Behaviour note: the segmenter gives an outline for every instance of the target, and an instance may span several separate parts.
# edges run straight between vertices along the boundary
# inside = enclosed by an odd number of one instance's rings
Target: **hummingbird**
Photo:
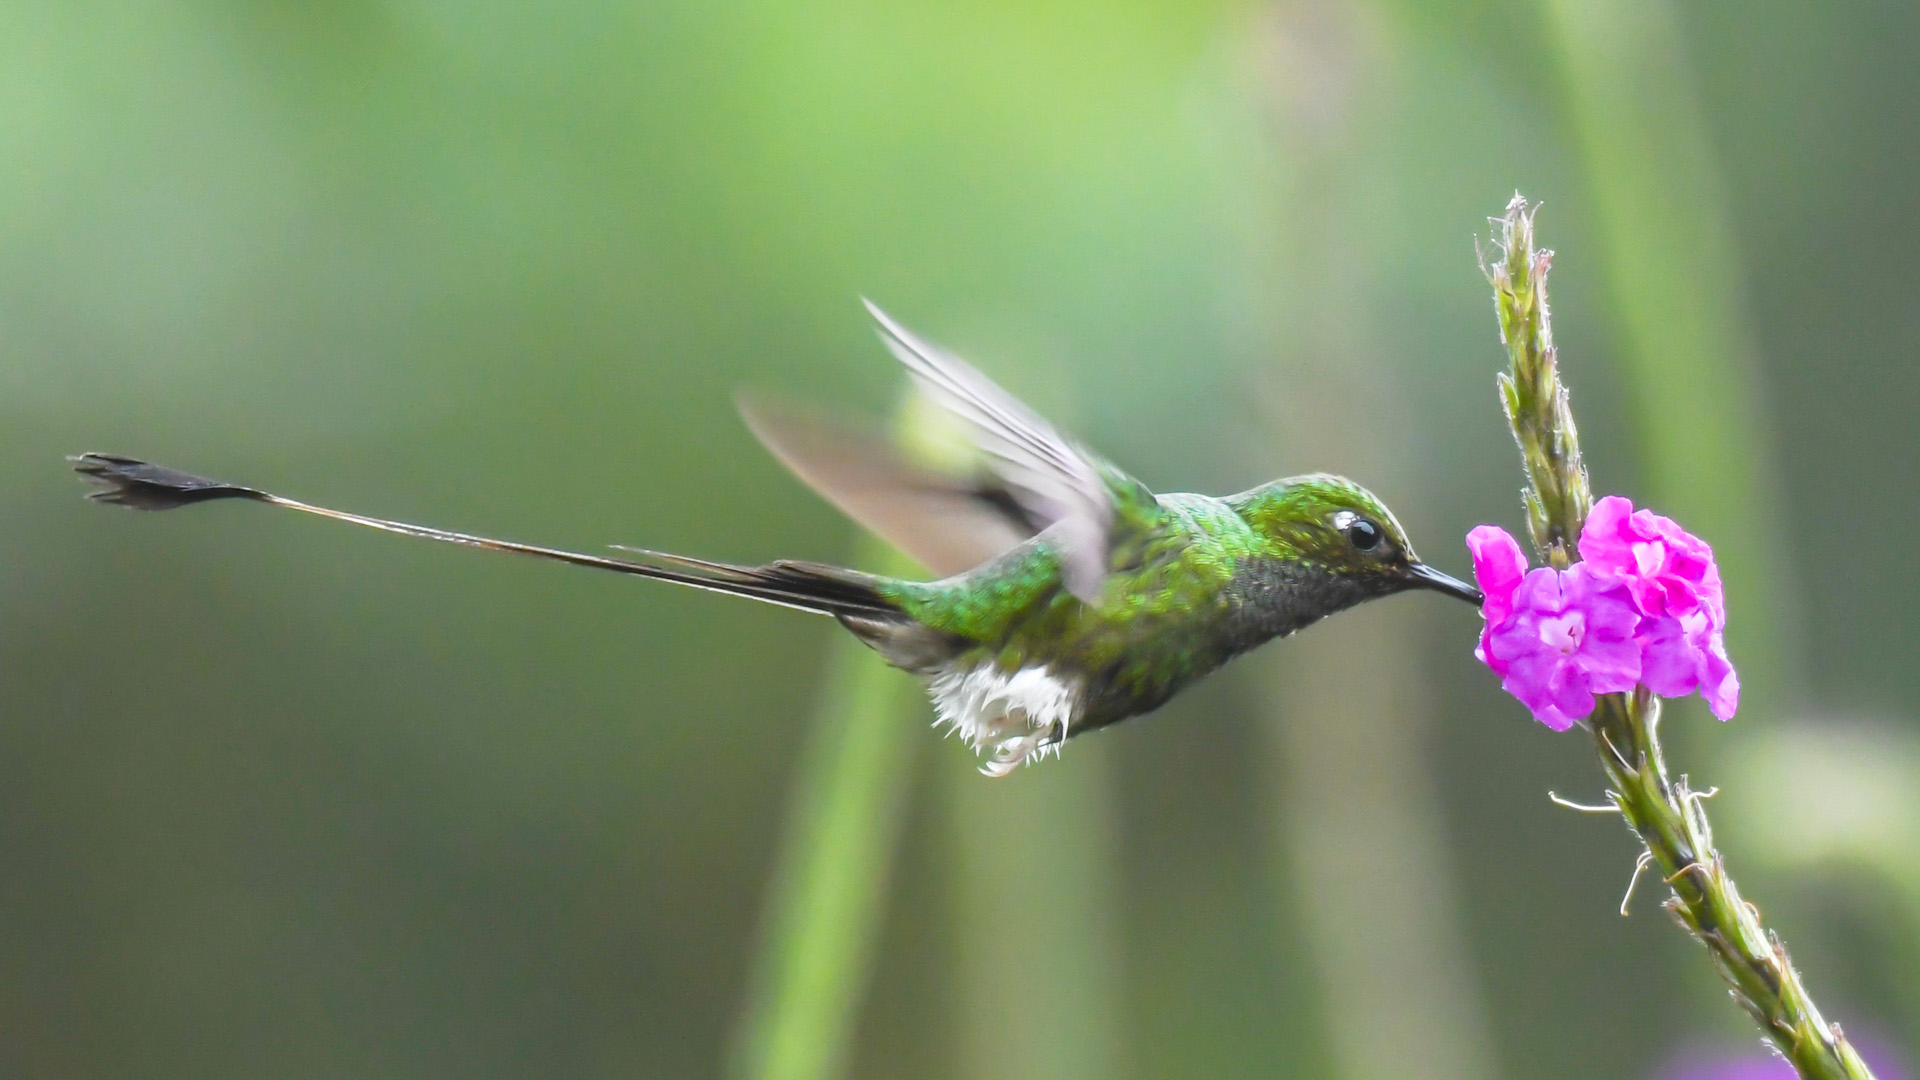
[[[929,399],[959,421],[977,454],[972,471],[938,469],[914,460],[888,440],[839,428],[815,415],[742,399],[747,425],[779,460],[849,516],[940,576],[916,581],[797,559],[742,566],[621,545],[618,556],[583,554],[347,513],[117,455],[89,452],[68,459],[101,487],[90,498],[151,512],[222,499],[249,500],[404,535],[620,572],[831,616],[889,664],[923,679],[939,724],[984,756],[981,772],[998,777],[1059,752],[1066,739],[1155,709],[1235,656],[1362,602],[1409,590],[1433,590],[1479,605],[1479,590],[1419,561],[1400,523],[1380,500],[1350,479],[1328,474],[1294,475],[1233,495],[1159,494],[1059,430],[965,361],[919,337],[867,301],[878,335]]]

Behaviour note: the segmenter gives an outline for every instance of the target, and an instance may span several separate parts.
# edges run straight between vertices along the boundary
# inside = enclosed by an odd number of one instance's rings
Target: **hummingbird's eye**
[[[1382,534],[1378,526],[1364,518],[1356,518],[1345,529],[1349,541],[1355,549],[1363,552],[1373,550],[1380,542]]]

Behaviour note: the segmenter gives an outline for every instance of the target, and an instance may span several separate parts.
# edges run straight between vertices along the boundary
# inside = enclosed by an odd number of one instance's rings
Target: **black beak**
[[[1460,599],[1477,606],[1483,604],[1484,596],[1480,590],[1422,563],[1413,563],[1408,566],[1409,578],[1415,586],[1440,592]]]

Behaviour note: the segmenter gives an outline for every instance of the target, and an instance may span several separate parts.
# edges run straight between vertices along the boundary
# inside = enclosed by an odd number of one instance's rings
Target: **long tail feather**
[[[757,567],[714,562],[641,549],[627,549],[646,561],[589,555],[370,517],[304,503],[256,489],[215,481],[135,459],[102,453],[85,453],[68,458],[78,472],[101,485],[89,498],[137,510],[161,511],[218,499],[246,499],[393,533],[488,550],[507,552],[660,580],[820,614],[885,619],[900,618],[901,610],[881,595],[872,576],[823,564],[782,560]]]

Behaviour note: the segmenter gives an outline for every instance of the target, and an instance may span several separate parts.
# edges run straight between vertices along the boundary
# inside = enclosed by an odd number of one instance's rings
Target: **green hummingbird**
[[[996,777],[1057,752],[1069,737],[1150,711],[1240,653],[1361,602],[1412,589],[1432,589],[1478,605],[1480,591],[1421,562],[1391,512],[1367,490],[1342,477],[1318,473],[1277,480],[1235,495],[1158,494],[1079,444],[965,362],[916,336],[869,302],[879,336],[930,399],[964,424],[981,466],[971,473],[930,469],[878,438],[856,436],[807,414],[742,402],[748,424],[778,459],[851,517],[943,577],[928,582],[883,576],[815,562],[783,560],[748,567],[628,547],[623,558],[573,553],[347,513],[114,455],[90,452],[70,459],[78,471],[101,483],[94,499],[144,511],[222,499],[246,499],[411,536],[619,571],[831,616],[889,663],[924,679],[938,720],[987,757],[980,771]]]

